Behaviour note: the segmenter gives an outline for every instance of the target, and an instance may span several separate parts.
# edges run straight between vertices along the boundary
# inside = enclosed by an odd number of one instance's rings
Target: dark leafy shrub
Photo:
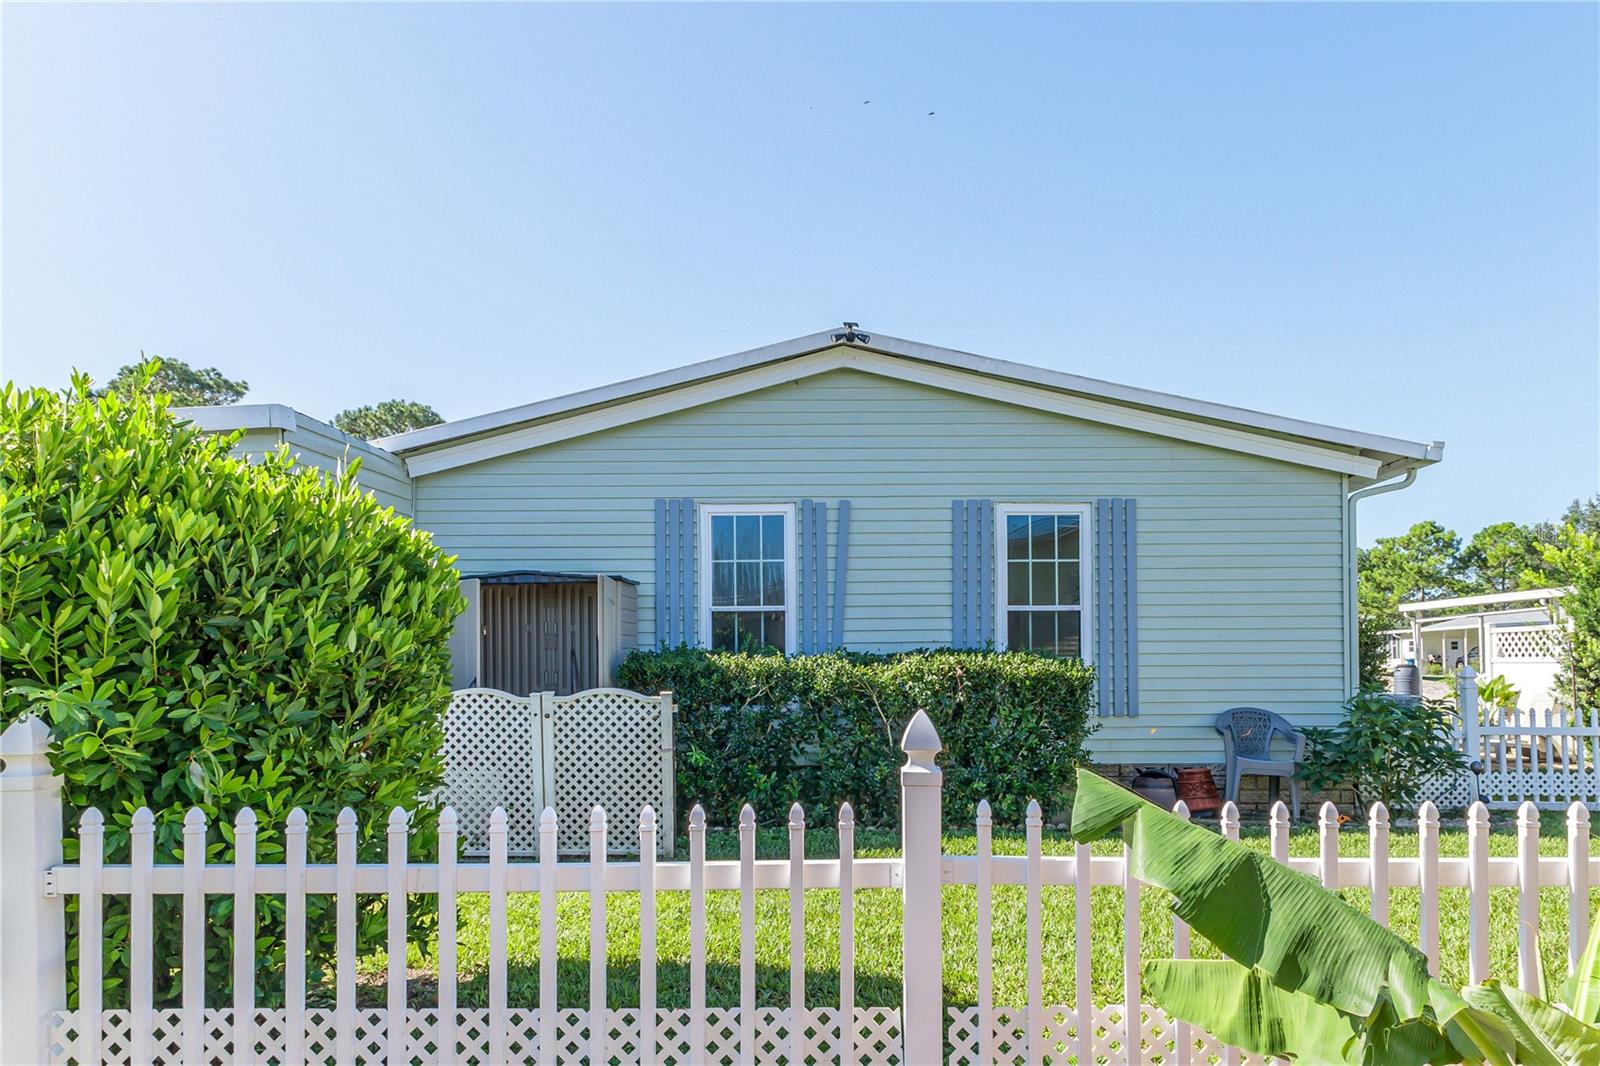
[[[1346,702],[1346,720],[1332,729],[1306,728],[1307,754],[1298,776],[1314,791],[1347,785],[1354,789],[1364,809],[1379,800],[1393,813],[1414,811],[1425,784],[1435,776],[1464,768],[1467,763],[1455,745],[1453,709],[1448,701],[1406,699],[1373,689],[1362,689]]]
[[[1088,760],[1084,743],[1092,730],[1093,670],[1078,662],[1023,653],[940,650],[888,655],[837,652],[811,656],[729,654],[682,647],[629,654],[619,669],[620,684],[641,691],[673,690],[677,705],[676,737],[678,809],[702,802],[714,819],[732,818],[742,803],[751,802],[763,820],[782,821],[790,804],[799,800],[814,819],[829,819],[839,802],[848,800],[866,824],[889,824],[897,821],[900,731],[917,709],[927,709],[944,742],[945,810],[952,821],[969,821],[978,799],[989,799],[998,820],[1019,823],[1031,797],[1050,804],[1070,792],[1075,767]]]
[[[431,857],[436,826],[426,802],[442,780],[442,714],[448,699],[448,635],[461,605],[455,573],[428,538],[359,489],[349,474],[333,480],[297,467],[281,452],[253,465],[229,456],[230,439],[202,434],[169,415],[166,400],[144,388],[96,399],[81,377],[63,394],[4,386],[0,400],[0,726],[33,712],[53,726],[52,766],[63,778],[69,820],[91,805],[106,817],[107,862],[127,862],[132,811],[143,804],[155,813],[157,862],[181,856],[181,818],[191,805],[209,816],[208,861],[231,862],[231,818],[246,805],[259,817],[259,862],[281,862],[284,821],[295,806],[308,815],[310,862],[333,861],[335,814],[348,804],[362,816],[358,848],[364,862],[382,858],[387,809],[422,807],[415,820],[416,850]],[[281,897],[263,895],[257,952],[263,1000],[281,994]],[[207,987],[221,1002],[229,986],[231,901],[212,896]],[[158,993],[169,997],[178,950],[176,913],[163,902],[158,905]],[[107,910],[107,975],[114,986],[125,972],[126,909],[114,898]],[[322,897],[311,899],[308,939],[315,964],[332,954],[332,914]],[[379,936],[382,914],[367,914],[364,932]],[[75,825],[68,825],[67,855],[76,856]]]

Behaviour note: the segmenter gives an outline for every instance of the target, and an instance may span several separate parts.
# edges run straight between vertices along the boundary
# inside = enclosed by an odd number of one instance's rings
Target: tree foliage
[[[1558,533],[1555,543],[1545,548],[1545,563],[1560,583],[1571,590],[1560,602],[1561,609],[1571,622],[1572,632],[1562,651],[1561,673],[1557,681],[1558,690],[1574,705],[1582,707],[1600,706],[1600,531],[1588,532],[1574,524],[1568,524]]]
[[[281,862],[285,819],[296,806],[308,815],[310,862],[332,862],[336,813],[347,804],[364,816],[357,847],[366,862],[382,857],[387,809],[419,809],[414,830],[429,855],[434,825],[426,804],[442,780],[442,719],[449,691],[448,639],[461,602],[455,573],[429,538],[357,487],[351,470],[335,480],[296,466],[283,450],[253,464],[230,457],[231,437],[204,434],[172,417],[147,365],[122,393],[94,397],[84,376],[63,393],[3,386],[0,405],[0,726],[31,712],[52,725],[51,765],[62,777],[70,816],[92,805],[105,814],[107,862],[127,862],[132,814],[141,805],[154,811],[157,862],[180,853],[183,812],[195,805],[208,815],[207,854],[222,861],[235,813],[248,805],[259,818],[258,856],[265,863]],[[261,897],[262,993],[270,1000],[282,955],[281,897]],[[228,899],[212,899],[207,984],[219,998],[229,982]],[[107,912],[107,974],[123,973],[127,909],[115,900]],[[326,897],[311,900],[308,941],[314,963],[329,956],[333,934]],[[172,994],[165,965],[176,958],[176,928],[164,921],[157,932],[158,992]],[[366,915],[375,934],[383,918]]]
[[[105,386],[90,393],[96,398],[111,394],[127,399],[140,392],[165,393],[171,406],[216,406],[237,403],[248,391],[248,382],[226,378],[216,367],[194,368],[178,359],[146,357],[142,352],[140,362],[123,366]]]
[[[1488,525],[1474,534],[1462,551],[1461,561],[1470,591],[1488,593],[1515,591],[1541,581],[1545,568],[1539,535],[1534,528],[1507,521]]]
[[[441,423],[444,419],[431,406],[415,401],[392,399],[374,405],[363,406],[342,411],[333,417],[333,424],[343,432],[364,440],[371,440]]]
[[[1392,616],[1396,607],[1403,602],[1459,595],[1467,586],[1466,568],[1461,558],[1462,544],[1456,533],[1431,520],[1416,523],[1405,533],[1395,537],[1379,538],[1372,548],[1358,551],[1359,593],[1366,608],[1381,617]]]

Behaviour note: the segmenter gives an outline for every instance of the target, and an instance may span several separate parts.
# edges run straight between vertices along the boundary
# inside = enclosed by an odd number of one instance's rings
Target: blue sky
[[[1435,516],[1466,534],[1491,520],[1547,518],[1600,482],[1600,7],[1523,5],[574,7],[567,6],[4,6],[2,374],[25,384],[60,384],[74,365],[104,378],[143,348],[249,380],[251,400],[285,402],[317,416],[394,396],[423,399],[455,418],[824,329],[845,317],[898,336],[1336,424],[1448,444],[1447,457],[1412,489],[1363,504],[1362,540]]]

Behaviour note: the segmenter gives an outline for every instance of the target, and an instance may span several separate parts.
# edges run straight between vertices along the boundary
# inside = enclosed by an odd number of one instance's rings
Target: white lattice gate
[[[465,855],[487,855],[489,815],[498,806],[507,814],[509,855],[525,857],[538,854],[539,813],[549,805],[559,814],[561,854],[580,854],[589,851],[588,812],[597,805],[609,810],[637,810],[647,806],[660,813],[665,832],[659,835],[657,851],[671,857],[675,832],[672,693],[649,696],[623,689],[600,688],[563,696],[543,692],[521,697],[494,689],[467,689],[454,692],[446,719],[446,801],[458,812]],[[612,849],[619,854],[630,848],[619,838]]]

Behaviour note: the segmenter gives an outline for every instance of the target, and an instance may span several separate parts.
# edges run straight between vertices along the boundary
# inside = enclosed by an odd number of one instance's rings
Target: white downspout
[[[1346,617],[1345,638],[1346,689],[1353,694],[1359,683],[1359,653],[1356,557],[1356,503],[1362,499],[1406,488],[1416,481],[1417,468],[1408,468],[1400,479],[1364,487],[1347,494],[1345,505],[1345,600]]]

